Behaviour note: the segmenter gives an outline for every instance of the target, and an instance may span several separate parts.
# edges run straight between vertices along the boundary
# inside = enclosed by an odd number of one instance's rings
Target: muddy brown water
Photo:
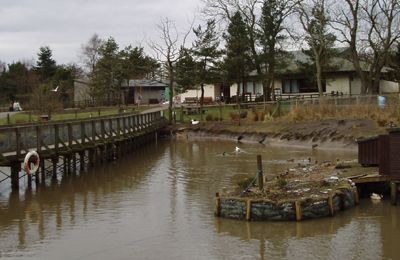
[[[310,157],[314,160],[334,160],[338,158],[356,158],[355,152],[325,151],[285,147],[272,147],[248,144],[237,145],[244,151],[235,155],[235,143],[203,141],[189,142],[167,142],[152,144],[119,160],[75,176],[62,179],[56,184],[47,184],[28,192],[23,187],[17,195],[10,192],[8,182],[0,184],[0,258],[21,259],[399,259],[400,250],[398,244],[400,233],[400,206],[392,207],[387,199],[375,204],[365,198],[357,208],[338,213],[335,217],[301,222],[247,222],[214,218],[213,213],[215,192],[230,185],[232,176],[243,173],[256,172],[256,154],[263,154],[264,169],[270,176],[288,167],[287,159],[302,160]]]

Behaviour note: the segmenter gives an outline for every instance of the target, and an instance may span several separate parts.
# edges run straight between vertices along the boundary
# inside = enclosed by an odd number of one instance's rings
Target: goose
[[[59,87],[58,84],[55,89],[50,90],[50,91],[57,92]]]
[[[372,193],[370,197],[372,200],[381,200],[383,197],[383,195],[374,193]]]
[[[192,125],[196,125],[199,124],[199,121],[192,119],[191,118],[191,123]]]

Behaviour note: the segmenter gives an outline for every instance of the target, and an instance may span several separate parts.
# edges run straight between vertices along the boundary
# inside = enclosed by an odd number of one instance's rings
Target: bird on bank
[[[192,119],[191,118],[191,123],[192,125],[196,125],[199,124],[199,121]]]

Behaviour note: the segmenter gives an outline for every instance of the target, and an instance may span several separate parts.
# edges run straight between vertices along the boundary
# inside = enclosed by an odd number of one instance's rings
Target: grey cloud
[[[113,36],[121,46],[132,44],[142,41],[144,36],[154,39],[158,37],[155,27],[161,17],[166,16],[175,21],[180,27],[184,28],[188,26],[187,20],[193,17],[195,9],[199,4],[199,0],[178,0],[174,1],[164,0],[150,0],[146,1],[138,0],[115,0],[111,1],[103,0],[93,0],[89,1],[75,0],[1,0],[0,11],[0,60],[8,62],[24,59],[36,58],[36,54],[40,46],[49,45],[53,51],[54,56],[59,63],[77,62],[80,46],[87,41],[92,34],[97,33],[104,38]]]

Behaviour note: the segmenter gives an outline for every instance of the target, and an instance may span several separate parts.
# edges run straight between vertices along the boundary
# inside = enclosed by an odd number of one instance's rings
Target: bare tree
[[[160,36],[160,43],[153,41],[149,43],[150,48],[152,48],[156,55],[156,59],[163,64],[164,70],[166,71],[169,84],[169,107],[168,111],[169,117],[169,123],[172,124],[172,113],[173,97],[175,94],[175,79],[176,65],[180,57],[180,51],[185,45],[186,39],[192,27],[193,23],[187,33],[183,35],[179,33],[177,28],[174,22],[168,18],[164,17],[157,26]]]
[[[104,42],[97,34],[93,34],[86,44],[81,46],[81,58],[85,66],[88,71],[89,75],[93,73],[94,70],[98,60],[99,60],[101,55],[100,53],[100,49]]]
[[[297,8],[298,18],[302,26],[305,33],[304,39],[310,50],[310,56],[315,64],[317,85],[320,96],[323,96],[322,79],[323,67],[326,66],[329,61],[332,52],[330,50],[333,48],[336,38],[333,34],[328,32],[328,27],[330,23],[330,18],[327,12],[325,0],[313,0],[306,2],[300,2]]]
[[[395,44],[400,38],[400,4],[399,0],[341,0],[338,8],[335,21],[335,28],[339,33],[343,42],[349,45],[350,55],[355,68],[361,79],[362,84],[361,91],[362,94],[373,93],[378,93],[380,80],[383,68],[388,64],[390,53]]]

